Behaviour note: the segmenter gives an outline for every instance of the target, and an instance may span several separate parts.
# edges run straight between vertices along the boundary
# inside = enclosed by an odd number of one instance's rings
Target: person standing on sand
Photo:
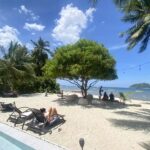
[[[99,91],[99,100],[101,100],[102,93],[103,91],[102,86],[100,86]]]

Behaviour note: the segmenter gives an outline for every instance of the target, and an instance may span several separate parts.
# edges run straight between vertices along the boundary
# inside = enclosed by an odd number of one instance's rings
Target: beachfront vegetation
[[[57,78],[61,78],[66,80],[80,88],[83,96],[84,97],[86,98],[88,90],[97,83],[98,80],[112,80],[117,78],[115,67],[116,62],[115,61],[106,48],[101,44],[99,44],[93,41],[82,39],[75,43],[76,44],[68,45],[57,48],[51,60],[48,61],[44,67],[45,73],[48,77]],[[91,79],[95,79],[94,81]]]
[[[123,102],[124,104],[125,102],[127,99],[127,98],[123,92],[121,92],[119,93],[119,97]]]
[[[36,64],[35,69],[36,76],[42,76],[42,68],[45,64],[47,59],[48,59],[48,54],[50,54],[49,43],[48,41],[44,41],[43,39],[39,38],[40,39],[36,42],[32,41],[32,42],[34,46],[34,48],[31,55],[33,59],[33,62]]]
[[[26,47],[19,45],[21,44],[11,42],[8,49],[8,52],[4,54],[3,60],[2,58],[0,61],[0,75],[2,83],[2,87],[3,86],[6,88],[10,87],[10,90],[13,91],[15,90],[18,84],[24,80],[25,82],[29,80],[32,80],[34,77],[33,65],[31,62],[31,60],[27,52],[27,51]]]
[[[42,70],[41,68],[45,65],[47,58],[48,60],[48,54],[44,51],[48,51],[47,46],[47,42],[44,41],[40,38],[37,43],[33,42],[35,46],[35,48],[29,54],[29,50],[25,47],[20,44],[11,42],[7,50],[1,47],[1,52],[3,52],[3,56],[0,60],[0,93],[7,92],[12,92],[16,91],[20,93],[35,92],[42,92],[46,90],[46,89],[54,92],[55,91],[59,90],[59,87],[57,83],[56,85],[56,81],[57,80],[46,77],[42,74]]]

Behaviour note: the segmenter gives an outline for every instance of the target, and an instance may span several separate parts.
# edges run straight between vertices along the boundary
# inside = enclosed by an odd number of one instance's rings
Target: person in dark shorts
[[[101,85],[101,87],[99,89],[99,100],[101,100],[103,90]]]

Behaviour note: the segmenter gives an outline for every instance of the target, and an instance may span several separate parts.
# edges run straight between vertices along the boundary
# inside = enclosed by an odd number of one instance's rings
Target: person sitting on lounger
[[[102,100],[106,100],[107,101],[108,100],[108,96],[106,92],[105,91],[102,99]]]
[[[45,108],[41,108],[40,110],[44,115],[44,116],[48,121],[49,122],[50,122],[55,118],[53,117],[58,115],[56,108],[53,108],[51,106],[47,112]]]
[[[114,98],[114,94],[111,92],[109,96],[109,100],[112,101],[116,100]]]

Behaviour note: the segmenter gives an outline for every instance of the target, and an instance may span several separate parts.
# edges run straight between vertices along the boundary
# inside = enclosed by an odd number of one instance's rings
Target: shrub
[[[119,95],[120,98],[124,103],[127,99],[123,92],[120,92]]]

